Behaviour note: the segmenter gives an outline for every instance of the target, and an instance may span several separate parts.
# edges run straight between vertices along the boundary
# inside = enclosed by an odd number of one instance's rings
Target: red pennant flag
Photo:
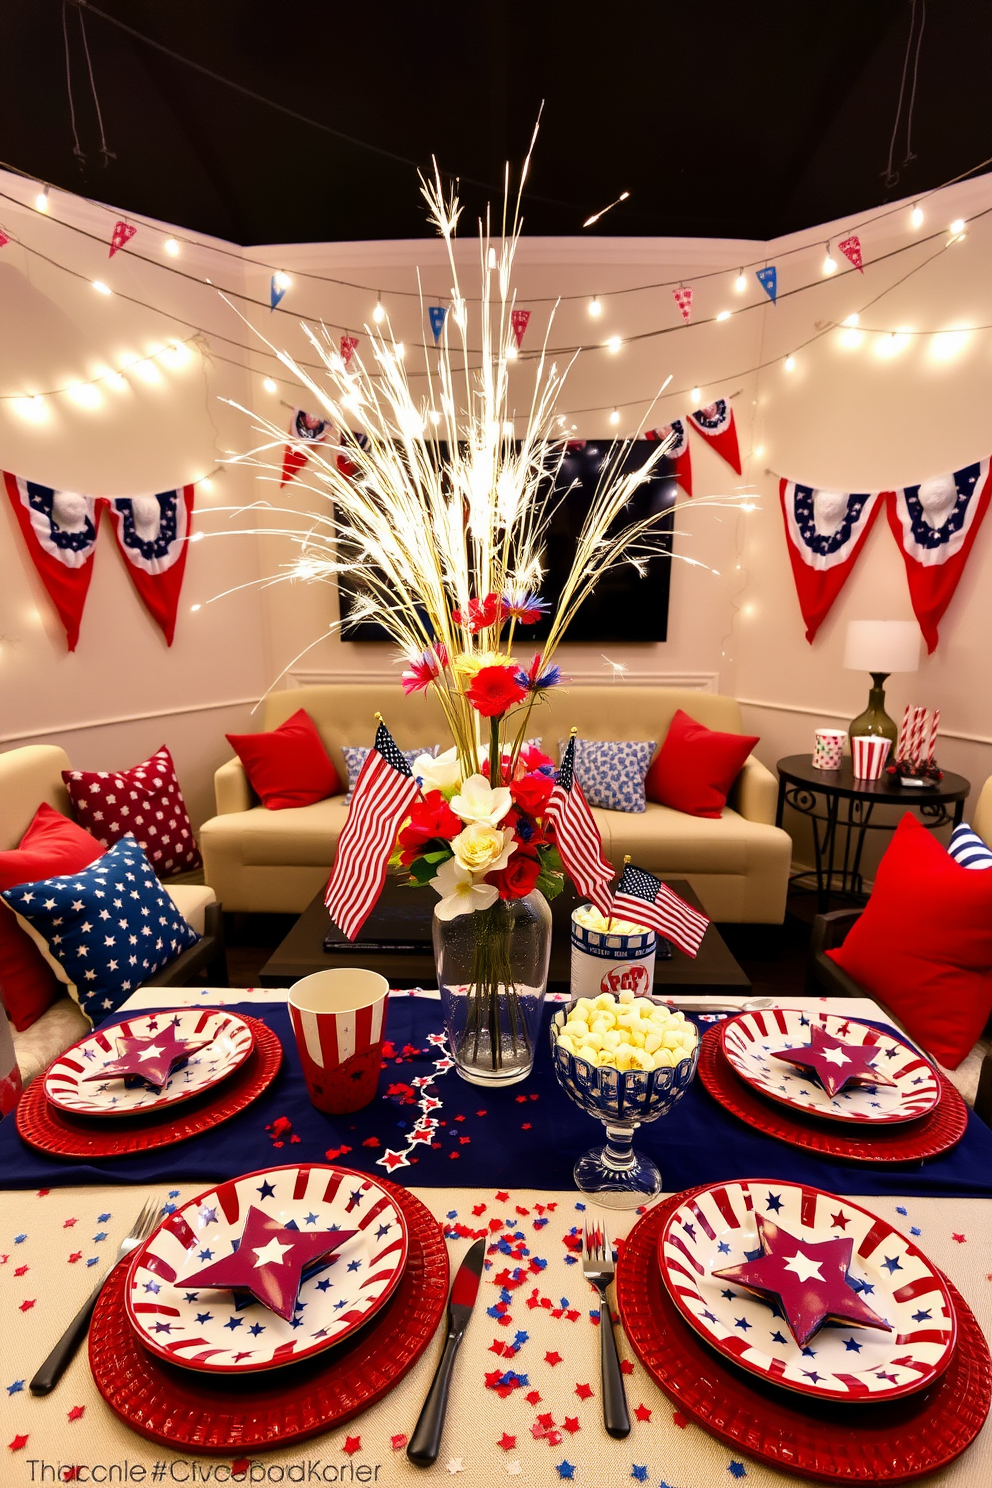
[[[673,294],[684,321],[688,322],[691,314],[693,294],[692,288],[681,285],[673,290]]]
[[[4,472],[5,486],[33,562],[57,610],[66,632],[69,651],[75,651],[83,611],[90,582],[100,515],[104,500],[68,491],[60,491]]]
[[[992,497],[989,458],[917,485],[888,492],[887,517],[904,559],[912,604],[930,654],[938,643],[938,625],[953,596]]]
[[[718,399],[713,403],[688,415],[689,423],[733,469],[739,476],[742,472],[733,411],[728,399]]]
[[[665,458],[673,462],[675,479],[685,492],[688,497],[692,498],[692,480],[690,448],[684,424],[681,420],[674,420],[670,424],[645,434],[646,440],[659,441],[667,439],[670,435],[674,437]]]
[[[136,233],[137,228],[121,220],[116,223],[114,228],[108,257],[112,257],[127,244]]]
[[[531,315],[530,310],[520,309],[514,309],[511,313],[511,326],[518,351],[521,347],[523,338]]]
[[[880,492],[848,494],[822,490],[781,479],[780,492],[789,554],[801,610],[806,626],[806,639],[811,643],[850,574],[880,510]]]
[[[348,335],[343,335],[340,340],[340,352],[345,370],[347,369],[358,345],[358,338]]]
[[[9,238],[1,228],[0,230],[0,248],[6,246],[10,240]]]
[[[194,498],[193,484],[160,493],[113,499],[109,504],[119,548],[127,564],[133,583],[145,607],[162,630],[168,646],[172,645],[190,535]]]
[[[852,234],[837,244],[839,249],[857,270],[863,273],[863,267],[861,247],[858,235]]]
[[[308,460],[308,445],[316,445],[325,441],[331,426],[327,421],[308,414],[304,410],[297,408],[293,410],[289,433],[291,442],[285,448],[280,486],[285,486]]]

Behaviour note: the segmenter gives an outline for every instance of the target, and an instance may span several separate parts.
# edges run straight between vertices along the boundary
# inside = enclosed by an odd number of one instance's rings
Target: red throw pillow
[[[88,832],[47,804],[41,804],[16,850],[0,852],[0,891],[57,875],[79,872],[101,856],[104,848]],[[20,1032],[30,1027],[52,1002],[65,995],[66,989],[6,904],[0,902],[0,989],[4,1006],[13,1025]]]
[[[645,785],[647,799],[692,815],[707,818],[719,818],[729,792],[746,759],[758,741],[758,737],[727,733],[710,730],[679,709],[675,713],[667,735],[647,774]]]
[[[161,878],[199,868],[202,862],[169,749],[163,745],[153,756],[138,765],[121,771],[62,771],[77,819],[105,848],[115,845],[126,833],[131,832]]]
[[[225,736],[240,758],[251,786],[267,809],[274,810],[309,805],[341,792],[341,782],[313,721],[305,710],[301,709],[272,732]]]
[[[908,812],[902,819],[877,869],[870,900],[840,947],[826,952],[842,969],[897,1016],[909,1031],[940,1063],[955,1069],[972,1049],[992,1012],[992,874],[977,873],[959,865],[924,827]]]

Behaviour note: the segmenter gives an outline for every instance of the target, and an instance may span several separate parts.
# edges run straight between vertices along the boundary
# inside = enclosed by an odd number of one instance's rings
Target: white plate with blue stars
[[[915,1245],[886,1221],[848,1199],[806,1185],[750,1179],[711,1186],[695,1193],[673,1212],[659,1238],[657,1254],[663,1281],[681,1315],[707,1343],[735,1365],[778,1386],[811,1397],[849,1404],[878,1404],[927,1389],[949,1366],[956,1344],[957,1326],[953,1302],[941,1275]]]
[[[250,1025],[227,1010],[204,1008],[179,1008],[154,1013],[134,1015],[110,1027],[98,1028],[58,1057],[46,1070],[44,1087],[47,1100],[70,1115],[91,1118],[135,1117],[157,1112],[206,1093],[241,1068],[252,1052],[254,1040]]]
[[[740,1014],[723,1022],[720,1033],[722,1052],[737,1075],[763,1096],[805,1114],[846,1123],[880,1125],[914,1121],[932,1112],[941,1099],[940,1079],[934,1067],[905,1039],[860,1021],[837,1014],[782,1008],[773,1008]]]
[[[132,1259],[125,1288],[127,1317],[142,1346],[168,1363],[208,1373],[241,1374],[278,1368],[304,1360],[337,1344],[367,1322],[387,1302],[401,1278],[408,1258],[408,1234],[403,1214],[389,1193],[373,1178],[340,1167],[314,1164],[272,1168],[230,1180],[197,1196],[170,1214]]]

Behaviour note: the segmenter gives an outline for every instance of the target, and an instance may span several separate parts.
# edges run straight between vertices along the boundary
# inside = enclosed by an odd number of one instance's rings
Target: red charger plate
[[[847,1406],[802,1400],[737,1369],[711,1350],[684,1322],[664,1286],[655,1259],[659,1237],[672,1214],[701,1188],[678,1194],[650,1210],[629,1233],[618,1268],[616,1286],[618,1311],[634,1352],[658,1385],[705,1429],[730,1446],[796,1476],[826,1482],[902,1484],[947,1465],[969,1446],[982,1428],[992,1402],[992,1358],[977,1321],[957,1289],[944,1277],[958,1317],[958,1346],[947,1370],[930,1389],[891,1404]]]
[[[243,1021],[250,1026],[254,1040],[252,1052],[241,1067],[216,1088],[178,1108],[167,1108],[144,1117],[115,1120],[111,1127],[106,1121],[75,1118],[51,1105],[45,1097],[43,1077],[36,1078],[16,1106],[16,1124],[19,1135],[33,1147],[48,1154],[73,1158],[111,1158],[179,1143],[216,1126],[241,1112],[264,1092],[274,1079],[282,1060],[282,1046],[277,1036],[258,1020],[244,1014]]]
[[[449,1259],[440,1226],[423,1204],[406,1190],[379,1178],[407,1219],[409,1258],[398,1288],[368,1324],[336,1347],[304,1363],[254,1377],[209,1376],[169,1365],[142,1349],[128,1324],[124,1298],[127,1268],[118,1267],[107,1282],[96,1305],[89,1333],[89,1360],[97,1388],[115,1414],[138,1433],[171,1449],[229,1455],[282,1446],[330,1429],[352,1418],[386,1395],[412,1367],[434,1337],[446,1308]]]
[[[916,1161],[932,1157],[951,1149],[963,1137],[967,1124],[967,1106],[953,1084],[938,1070],[942,1096],[935,1110],[920,1120],[866,1133],[861,1125],[854,1131],[834,1123],[828,1124],[791,1112],[759,1096],[735,1074],[722,1052],[720,1027],[710,1028],[702,1040],[697,1074],[710,1095],[727,1110],[753,1128],[798,1147],[849,1160],[876,1163]]]

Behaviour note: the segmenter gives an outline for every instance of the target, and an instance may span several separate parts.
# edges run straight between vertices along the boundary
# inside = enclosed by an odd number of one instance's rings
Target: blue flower
[[[519,687],[530,693],[537,694],[558,685],[561,680],[561,669],[553,663],[542,672],[542,655],[536,653],[528,670],[517,669],[514,679]]]
[[[537,595],[526,591],[509,591],[502,596],[502,618],[514,620],[523,625],[536,624],[551,606]]]

